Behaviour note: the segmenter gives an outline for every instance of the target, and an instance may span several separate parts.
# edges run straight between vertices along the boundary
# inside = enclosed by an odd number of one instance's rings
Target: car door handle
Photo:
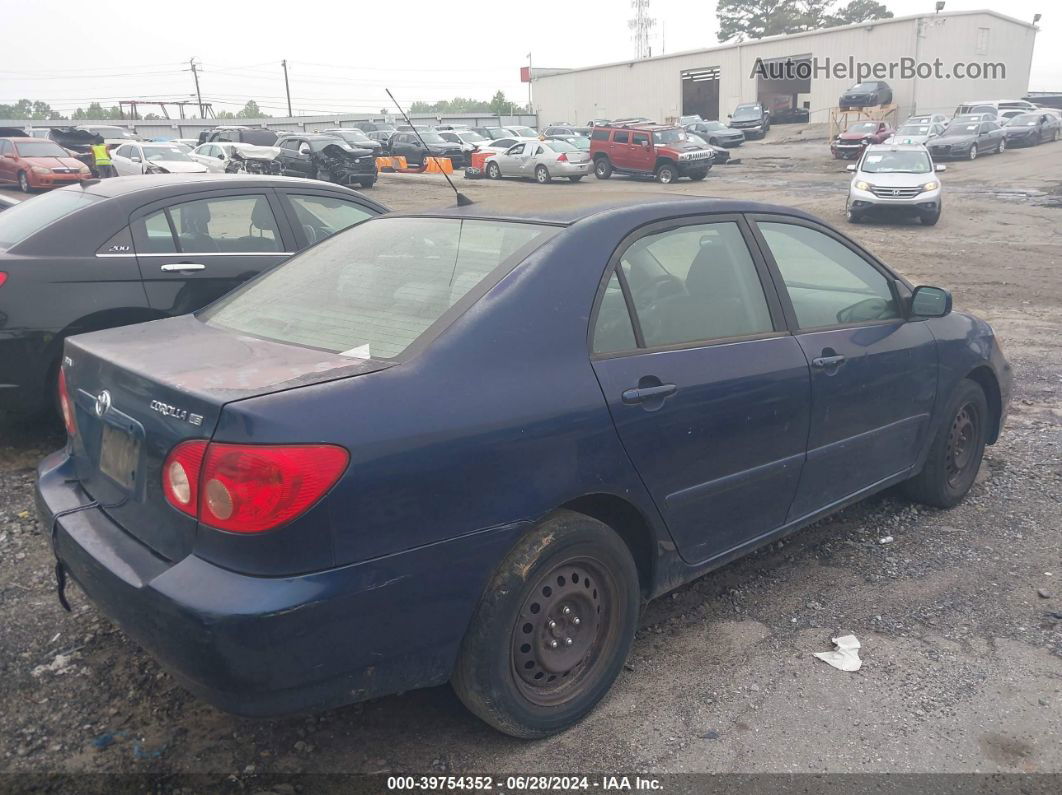
[[[846,357],[843,355],[830,355],[828,356],[823,356],[812,359],[812,366],[819,368],[828,369],[837,367],[841,365],[846,361]]]
[[[664,398],[673,394],[678,390],[676,384],[662,384],[657,386],[651,386],[636,388],[632,388],[624,391],[621,396],[624,403],[631,404],[636,404],[655,399]]]
[[[160,270],[164,272],[202,271],[206,269],[205,264],[195,263],[168,263],[161,265]]]

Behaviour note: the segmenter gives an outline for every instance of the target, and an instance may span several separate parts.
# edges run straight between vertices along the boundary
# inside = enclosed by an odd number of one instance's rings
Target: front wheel
[[[547,168],[543,165],[538,165],[535,170],[535,179],[540,184],[547,184],[551,182],[551,176]]]
[[[921,223],[924,225],[931,226],[936,225],[940,218],[941,212],[942,211],[938,210],[931,213],[927,213],[920,216]]]
[[[958,504],[971,489],[980,467],[986,440],[989,417],[986,397],[980,385],[970,379],[963,379],[956,388],[946,407],[944,418],[934,437],[922,471],[905,483],[905,490],[910,498],[918,502],[941,508],[950,508]]]
[[[629,653],[637,623],[640,595],[637,569],[627,546],[611,528],[593,518],[562,510],[523,537],[496,570],[484,593],[462,642],[452,681],[455,692],[471,711],[498,730],[519,738],[541,738],[568,728],[587,715],[610,688]]]
[[[968,156],[968,159],[972,161],[976,159],[978,155],[978,152],[976,144],[971,146]]]
[[[376,181],[372,179],[365,179],[359,181],[360,186],[364,189],[368,189],[373,187]]]
[[[29,194],[31,191],[31,187],[28,180],[28,176],[25,171],[20,171],[17,178],[20,191]]]
[[[655,177],[658,182],[662,184],[671,184],[676,178],[675,166],[666,163],[658,166],[655,173]]]
[[[487,176],[491,179],[500,179],[501,175],[500,168],[496,162],[489,162],[487,169]]]
[[[1005,151],[1006,147],[1006,138],[1001,138],[997,147],[996,152],[997,154],[1001,154]]]
[[[595,162],[594,166],[595,176],[599,179],[606,179],[610,178],[614,170],[606,157],[599,157]]]
[[[862,219],[861,215],[854,210],[849,202],[846,202],[845,215],[848,222],[855,224],[860,223]]]

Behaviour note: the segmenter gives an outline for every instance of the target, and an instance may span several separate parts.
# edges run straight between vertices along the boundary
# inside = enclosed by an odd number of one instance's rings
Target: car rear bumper
[[[68,572],[97,607],[154,656],[190,690],[221,709],[241,715],[263,716],[330,707],[401,691],[440,684],[449,678],[463,634],[491,570],[506,552],[521,528],[515,525],[340,568],[283,577],[248,576],[220,568],[192,554],[176,562],[163,559],[115,524],[102,510],[95,508],[59,517],[55,533],[56,552]],[[64,450],[46,457],[38,467],[37,510],[47,532],[57,512],[91,502],[73,478],[73,468]]]
[[[588,159],[585,163],[576,163],[554,162],[548,165],[551,176],[558,177],[585,176],[589,174],[591,169],[591,163]]]

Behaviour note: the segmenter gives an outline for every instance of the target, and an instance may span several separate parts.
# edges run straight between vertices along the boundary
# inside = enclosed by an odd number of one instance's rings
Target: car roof
[[[897,143],[893,144],[873,144],[867,147],[865,151],[925,151],[925,147],[921,144],[916,144]]]
[[[214,187],[227,189],[284,187],[321,188],[334,188],[339,186],[315,180],[300,178],[261,175],[207,174],[168,174],[164,175],[141,175],[111,178],[104,180],[86,180],[77,185],[67,186],[59,190],[81,191],[105,198],[114,198],[134,193],[152,191],[157,192],[160,199],[172,194],[180,194],[185,187],[209,188]]]
[[[646,195],[641,193],[604,199],[589,193],[578,196],[573,193],[563,197],[552,195],[529,199],[525,196],[508,199],[496,199],[461,207],[453,205],[422,211],[390,214],[408,217],[443,217],[473,219],[502,220],[560,225],[571,225],[592,217],[615,213],[644,214],[646,222],[674,214],[688,215],[748,212],[773,213],[793,215],[813,221],[815,217],[796,209],[756,202],[664,193]]]

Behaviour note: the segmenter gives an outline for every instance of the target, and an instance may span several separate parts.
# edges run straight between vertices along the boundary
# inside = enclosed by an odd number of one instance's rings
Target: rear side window
[[[399,355],[438,319],[495,271],[503,264],[522,257],[557,233],[554,227],[533,224],[441,218],[383,218],[357,226],[310,249],[226,297],[200,314],[206,322],[247,334],[361,358],[392,358]]]
[[[352,202],[330,197],[311,195],[288,195],[302,228],[308,240],[312,243],[325,238],[367,219],[373,215],[362,206]]]
[[[609,131],[606,129],[594,129],[591,135],[591,140],[602,141],[607,141],[609,136]]]
[[[594,329],[592,351],[598,354],[614,353],[633,349],[637,347],[627,303],[622,292],[617,274],[613,272],[608,282],[599,307]]]
[[[634,133],[632,142],[636,145],[648,144],[649,138],[647,134],[643,133]]]
[[[0,213],[0,248],[10,248],[22,242],[35,233],[66,216],[96,202],[101,201],[101,197],[75,189],[63,189],[37,196],[30,200],[24,201]]]
[[[614,143],[628,143],[630,138],[630,133],[627,131],[616,131],[613,138]]]

